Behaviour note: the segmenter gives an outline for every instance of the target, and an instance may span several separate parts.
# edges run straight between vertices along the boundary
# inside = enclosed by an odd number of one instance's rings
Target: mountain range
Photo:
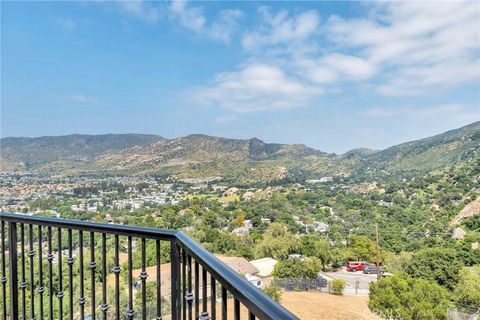
[[[325,175],[348,175],[370,171],[413,173],[424,172],[441,168],[479,157],[480,153],[480,121],[475,123],[431,137],[401,144],[379,151],[362,148],[354,149],[341,155],[323,152],[300,144],[280,144],[266,143],[256,138],[248,139],[230,139],[197,134],[168,140],[158,135],[132,134],[82,135],[51,136],[34,138],[10,137],[0,139],[0,161],[1,171],[23,171],[59,175],[98,174],[161,174],[181,178],[201,178],[219,176],[229,180],[235,180],[241,178],[246,182],[258,180],[265,181],[280,179],[292,174],[301,174],[307,178],[313,178]]]

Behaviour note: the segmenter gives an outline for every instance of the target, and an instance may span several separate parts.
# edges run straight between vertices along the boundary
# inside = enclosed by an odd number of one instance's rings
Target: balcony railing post
[[[174,241],[170,241],[171,251],[171,310],[172,320],[180,320],[180,310],[181,312],[180,305],[181,297],[179,276],[180,272],[180,253],[178,244]]]
[[[17,230],[15,222],[9,222],[9,265],[10,299],[10,319],[19,319],[18,306],[18,279],[17,256]]]

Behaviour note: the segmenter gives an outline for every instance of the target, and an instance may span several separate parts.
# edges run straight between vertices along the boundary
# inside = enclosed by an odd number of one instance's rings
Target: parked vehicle
[[[376,274],[377,272],[377,266],[374,264],[369,264],[364,267],[363,272],[365,274]],[[385,268],[382,266],[380,266],[380,273],[383,274],[385,273]]]
[[[369,263],[365,261],[348,261],[347,267],[347,271],[355,272],[364,270],[365,266],[369,265]]]
[[[253,285],[258,288],[263,288],[263,283],[261,279],[261,278],[258,277],[250,274],[245,274],[245,278]]]

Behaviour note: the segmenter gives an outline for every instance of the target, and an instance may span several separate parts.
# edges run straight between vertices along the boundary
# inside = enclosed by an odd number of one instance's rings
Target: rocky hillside
[[[145,146],[165,139],[154,135],[132,134],[83,135],[75,134],[74,135],[58,136],[48,136],[35,138],[9,137],[0,139],[2,166],[19,167],[26,169],[35,169],[39,166],[53,162],[65,160],[76,161],[89,161],[100,155],[126,149],[135,146]]]
[[[106,172],[117,172],[149,174],[162,172],[175,173],[184,176],[183,171],[204,171],[205,174],[222,175],[222,170],[230,164],[247,163],[254,163],[264,161],[296,161],[310,156],[326,158],[327,154],[302,145],[269,144],[255,138],[246,140],[221,138],[197,134],[169,140],[158,136],[148,135],[127,135],[108,135],[98,136],[76,135],[53,137],[27,138],[7,138],[1,139],[1,166],[4,171],[15,169],[35,172],[54,173],[74,173],[99,171]],[[283,172],[285,168],[278,169]]]
[[[372,167],[390,172],[423,172],[454,165],[460,162],[465,161],[480,156],[480,122],[476,122],[469,125],[437,135],[423,139],[409,142],[394,146],[387,149],[364,156],[364,167]]]
[[[109,163],[119,168],[137,168],[147,165],[173,165],[212,162],[242,162],[276,160],[295,160],[302,159],[308,156],[325,156],[326,154],[303,145],[268,144],[256,138],[246,140],[232,139],[228,139],[203,135],[190,135],[190,136],[169,140],[162,140],[147,146],[130,148],[116,153],[109,153],[101,156],[95,159],[96,163],[102,167],[108,166]]]
[[[165,139],[159,136],[131,134],[117,135],[74,135],[54,137],[26,138],[4,138],[0,140],[1,151],[0,164],[2,171],[16,170],[66,175],[88,173],[153,174],[153,173],[177,176],[183,178],[195,177],[220,176],[234,180],[252,177],[252,181],[269,181],[284,178],[290,175],[315,178],[325,175],[375,174],[379,172],[396,173],[418,173],[451,166],[479,157],[480,153],[480,121],[464,127],[435,136],[394,146],[384,150],[378,151],[362,148],[352,150],[342,155],[329,154],[301,145],[275,144],[266,143],[256,138],[248,139],[230,139],[197,134],[173,139]]]

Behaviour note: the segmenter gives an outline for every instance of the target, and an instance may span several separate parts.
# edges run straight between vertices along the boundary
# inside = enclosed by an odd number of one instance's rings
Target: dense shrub
[[[335,279],[330,282],[331,293],[332,293],[336,295],[343,295],[346,285],[346,281],[342,279]]]
[[[282,292],[280,288],[280,287],[273,285],[270,286],[263,289],[264,293],[271,297],[274,301],[280,302],[280,301],[282,297]]]

